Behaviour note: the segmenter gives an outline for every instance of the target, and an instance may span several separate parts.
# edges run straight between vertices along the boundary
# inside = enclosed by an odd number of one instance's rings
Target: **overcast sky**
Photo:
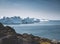
[[[43,19],[47,19],[56,20],[60,20],[60,0],[0,0],[0,17],[5,16],[11,17],[12,16],[21,16],[23,18],[27,17],[31,17]]]

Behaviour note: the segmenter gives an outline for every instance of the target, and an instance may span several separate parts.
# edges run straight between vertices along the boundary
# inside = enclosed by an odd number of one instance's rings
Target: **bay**
[[[60,40],[60,21],[58,24],[57,22],[53,23],[41,22],[39,23],[29,24],[25,24],[13,25],[7,25],[10,26],[15,29],[16,32],[21,34],[25,33],[32,34],[36,36],[41,36],[39,37],[52,39]]]

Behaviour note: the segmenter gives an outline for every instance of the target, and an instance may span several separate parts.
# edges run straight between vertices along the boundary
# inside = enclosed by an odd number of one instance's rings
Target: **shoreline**
[[[27,34],[34,34],[32,35],[37,36],[45,38],[49,38],[50,40],[54,40],[60,41],[60,39],[56,38],[56,40],[55,38],[51,38],[39,35],[40,34],[36,35],[38,34],[28,33],[27,31]],[[34,27],[34,24],[25,24],[27,25],[23,24],[21,24],[17,25],[18,26],[24,26],[29,25],[29,26],[33,25]],[[16,25],[7,25],[9,26],[15,29],[15,30],[18,30],[14,28],[16,27]],[[26,32],[22,33],[24,32],[21,33],[21,31],[16,33],[24,34]],[[53,25],[56,26],[60,26],[58,25]],[[5,26],[7,26],[6,24]],[[45,25],[44,24],[44,26],[45,26]],[[47,24],[47,26],[48,26],[48,25]],[[23,30],[24,30],[24,29],[23,28]],[[28,30],[29,30],[29,29],[28,28]],[[14,26],[15,26],[15,27],[14,27]]]
[[[0,43],[3,44],[60,44],[60,41],[55,40],[51,40],[47,38],[43,38],[38,36],[33,36],[35,35],[25,33],[23,34],[16,33],[16,31],[12,28],[9,26],[4,26],[4,25],[0,23]]]

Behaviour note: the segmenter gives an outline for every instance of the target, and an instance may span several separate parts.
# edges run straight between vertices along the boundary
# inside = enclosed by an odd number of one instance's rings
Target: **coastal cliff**
[[[58,41],[54,41],[49,39],[36,36],[33,36],[35,35],[25,33],[23,34],[16,33],[14,29],[8,26],[4,26],[4,25],[0,23],[0,44],[60,44],[60,42]]]

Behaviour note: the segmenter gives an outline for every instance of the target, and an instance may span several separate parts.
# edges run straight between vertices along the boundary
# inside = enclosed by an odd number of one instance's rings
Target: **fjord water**
[[[26,33],[31,34],[45,38],[53,39],[60,40],[60,22],[54,22],[56,23],[52,22],[53,23],[45,22],[41,22],[39,23],[29,24],[25,24],[13,25],[8,25],[14,28],[17,33],[22,33],[20,34]]]

